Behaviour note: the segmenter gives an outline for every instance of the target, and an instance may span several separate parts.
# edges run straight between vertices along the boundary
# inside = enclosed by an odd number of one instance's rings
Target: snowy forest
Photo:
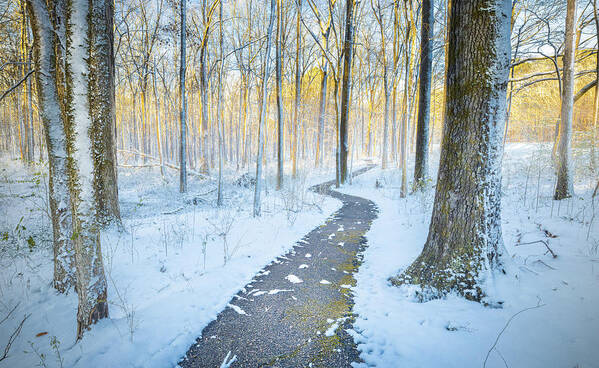
[[[591,0],[0,0],[0,367],[542,367],[599,367],[599,4]]]

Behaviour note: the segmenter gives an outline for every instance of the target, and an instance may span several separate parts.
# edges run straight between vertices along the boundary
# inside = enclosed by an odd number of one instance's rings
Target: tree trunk
[[[301,64],[301,26],[300,28],[301,14],[302,0],[297,0],[296,36],[296,54],[295,77],[295,95],[294,108],[293,129],[292,168],[292,178],[297,178],[298,143],[299,141],[299,115],[301,92],[301,85],[302,81],[300,68]]]
[[[201,138],[202,142],[201,146],[202,152],[202,157],[201,172],[208,174],[210,170],[210,164],[208,144],[208,95],[207,95],[209,87],[206,72],[206,46],[203,44],[200,51],[200,86],[201,108],[201,128],[202,136]],[[202,41],[207,42],[207,39]],[[204,36],[207,37],[208,33]]]
[[[224,146],[224,125],[222,113],[222,100],[223,96],[222,91],[222,77],[224,64],[223,41],[223,19],[222,15],[223,5],[222,6],[223,0],[219,1],[219,47],[220,61],[218,79],[217,123],[218,135],[218,177],[217,200],[217,206],[221,207],[223,202],[222,193],[222,177]],[[226,259],[227,255],[225,255],[225,263]]]
[[[501,266],[501,257],[504,251],[501,229],[500,209],[501,195],[501,143],[506,114],[506,95],[510,54],[510,16],[511,0],[480,0],[469,2],[452,2],[449,26],[449,49],[447,72],[447,102],[440,163],[433,212],[427,240],[422,253],[406,271],[391,281],[395,284],[412,284],[420,286],[419,296],[423,300],[440,297],[453,291],[470,300],[481,301],[485,296],[485,284],[491,282],[495,270]]]
[[[269,22],[266,45],[266,51],[264,59],[260,106],[260,115],[258,129],[258,138],[257,147],[258,151],[256,161],[256,179],[253,214],[254,217],[261,215],[261,202],[260,198],[262,186],[262,179],[264,140],[264,127],[266,118],[267,100],[267,83],[270,71],[270,65],[269,61],[271,49],[272,34],[273,24],[276,17],[276,4],[275,0],[271,0]]]
[[[66,138],[57,83],[61,79],[57,75],[57,68],[61,68],[62,64],[55,50],[62,50],[58,47],[60,31],[54,32],[61,27],[53,26],[48,9],[44,0],[28,0],[28,7],[30,14],[34,39],[34,47],[37,82],[38,100],[41,120],[44,128],[48,153],[49,173],[49,200],[53,230],[54,273],[53,286],[60,292],[67,292],[75,281],[73,258],[72,229],[72,221],[70,203],[70,194],[68,184],[68,175]],[[61,1],[57,1],[52,11],[63,12],[65,4]]]
[[[160,110],[160,100],[158,95],[156,79],[156,72],[154,69],[153,74],[153,85],[154,95],[155,111],[156,117],[155,115],[156,127],[156,140],[158,155],[160,166],[161,176],[164,180],[165,176],[163,160],[162,139],[162,134]],[[154,60],[154,66],[156,63]]]
[[[596,55],[596,79],[594,101],[593,119],[592,128],[593,129],[591,147],[591,164],[594,171],[597,172],[598,166],[596,161],[597,131],[597,123],[599,116],[599,55]],[[595,23],[595,27],[597,40],[599,40],[599,17],[597,7],[597,0],[593,0],[593,8]]]
[[[348,125],[350,109],[350,89],[352,68],[353,44],[354,29],[353,24],[354,0],[346,0],[345,38],[343,47],[344,51],[343,64],[344,62],[343,73],[343,82],[341,100],[341,106],[339,128],[339,139],[338,146],[339,158],[338,171],[339,169],[338,180],[340,185],[345,183],[347,179],[348,167],[347,163],[348,155]]]
[[[113,30],[114,10],[112,1],[100,0],[93,1],[91,10],[93,20],[90,24],[90,64],[94,66],[90,71],[89,77],[90,111],[92,122],[91,139],[93,152],[100,153],[94,155],[95,163],[94,184],[96,204],[96,215],[100,225],[106,225],[114,221],[120,225],[120,211],[118,199],[115,113],[114,54],[114,43]]]
[[[186,0],[181,1],[180,17],[181,21],[180,40],[180,79],[179,83],[180,97],[180,193],[187,193],[186,152],[186,88],[185,84],[186,70]],[[202,108],[204,111],[205,103],[202,100]],[[204,112],[202,116],[203,121],[205,119]],[[205,141],[203,144],[203,148],[205,151]],[[202,134],[206,134],[204,130]]]
[[[324,154],[324,131],[326,108],[327,86],[327,81],[328,77],[327,73],[328,69],[328,62],[324,60],[324,64],[321,71],[321,84],[319,102],[318,132],[317,135],[317,143],[315,159],[315,166],[318,167],[321,165]]]
[[[559,129],[558,148],[557,182],[554,197],[555,201],[571,197],[574,194],[572,173],[573,169],[571,146],[573,111],[574,83],[574,67],[575,49],[574,42],[575,36],[574,32],[576,11],[576,0],[567,0],[567,6],[564,57],[563,58],[563,86],[561,106],[561,120]]]
[[[282,26],[283,28],[282,19],[282,0],[277,0],[277,23],[275,59],[276,59],[276,88],[277,110],[277,145],[276,149],[277,157],[277,180],[276,189],[279,190],[283,187],[283,180],[284,170],[283,166],[284,158],[284,137],[283,130],[284,126],[282,92],[282,69],[281,50]]]
[[[421,46],[420,76],[418,114],[415,159],[414,184],[415,189],[423,187],[428,174],[428,147],[429,129],[432,71],[432,58],[434,17],[432,0],[423,0],[422,5]]]
[[[67,97],[68,101],[66,126],[68,155],[70,160],[69,175],[73,222],[73,233],[72,237],[75,251],[76,277],[76,288],[79,301],[77,317],[77,338],[81,338],[85,330],[98,320],[108,316],[107,285],[104,272],[100,242],[100,224],[96,215],[95,185],[100,179],[101,156],[109,152],[97,151],[92,141],[103,127],[94,125],[102,123],[93,115],[103,111],[111,111],[111,99],[106,97],[106,91],[90,91],[96,86],[92,79],[97,78],[95,72],[102,69],[101,60],[97,55],[110,54],[109,43],[100,41],[106,34],[100,34],[107,23],[111,28],[114,20],[105,18],[113,13],[105,11],[107,4],[101,0],[88,1],[84,0],[76,0],[69,3],[70,17],[67,22]]]

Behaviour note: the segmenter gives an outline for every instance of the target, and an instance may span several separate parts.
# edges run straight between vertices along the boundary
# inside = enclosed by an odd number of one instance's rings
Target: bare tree
[[[282,0],[277,0],[277,24],[275,57],[276,61],[276,86],[277,108],[277,181],[276,188],[277,190],[281,189],[283,185],[284,167],[283,168],[284,160],[284,136],[283,132],[284,126],[283,105],[282,96],[282,68],[281,47],[283,27],[282,16]]]
[[[354,0],[346,0],[345,37],[343,47],[343,83],[341,101],[341,111],[338,132],[339,139],[338,142],[338,165],[337,184],[340,185],[346,182],[348,175],[347,158],[348,160],[348,127],[350,108],[350,96],[351,82],[352,66],[354,27],[354,13],[355,5]]]
[[[186,159],[186,112],[187,107],[186,102],[186,88],[185,84],[186,72],[186,0],[181,0],[180,15],[181,22],[180,41],[180,76],[179,80],[180,100],[180,179],[180,193],[187,193],[187,182]]]
[[[562,100],[561,107],[561,118],[559,130],[557,181],[554,197],[557,201],[573,196],[572,160],[571,145],[573,110],[574,86],[575,32],[574,28],[576,12],[576,0],[567,0],[567,6],[564,57],[563,58],[563,88],[561,96]]]
[[[428,173],[428,148],[429,128],[431,97],[432,61],[434,26],[434,13],[433,0],[422,0],[421,42],[420,50],[421,54],[419,81],[420,79],[417,130],[414,177],[414,185],[415,189],[423,187]]]
[[[71,204],[68,182],[68,175],[66,137],[57,82],[64,71],[63,54],[57,55],[62,49],[57,47],[57,43],[65,40],[65,23],[51,23],[50,12],[44,0],[28,0],[28,7],[32,21],[32,26],[34,37],[35,62],[37,71],[37,86],[41,117],[46,135],[46,144],[48,153],[49,173],[49,201],[53,232],[54,270],[53,286],[60,292],[66,292],[75,282],[73,257]],[[52,12],[62,13],[66,5],[65,1],[54,1]]]
[[[256,160],[256,181],[254,198],[253,213],[254,217],[261,215],[261,200],[262,180],[264,141],[264,128],[266,116],[267,88],[267,84],[270,71],[270,60],[269,62],[271,47],[273,25],[276,17],[276,0],[271,0],[269,22],[267,33],[266,49],[263,67],[261,92],[260,109],[260,115],[258,129],[258,152]]]

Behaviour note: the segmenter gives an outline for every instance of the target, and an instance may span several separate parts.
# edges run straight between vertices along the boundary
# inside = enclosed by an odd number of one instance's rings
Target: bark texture
[[[571,142],[572,138],[572,129],[574,94],[574,84],[575,32],[576,0],[568,0],[567,5],[565,43],[563,62],[563,74],[561,110],[561,119],[559,127],[558,143],[557,181],[554,199],[559,200],[571,197],[574,193],[572,172],[573,170]]]
[[[276,61],[276,88],[277,110],[277,182],[276,186],[277,190],[281,189],[283,185],[284,165],[283,167],[284,153],[284,138],[283,129],[284,125],[282,93],[282,65],[281,55],[282,25],[282,0],[277,0],[277,22],[276,45],[275,57]]]
[[[353,45],[354,28],[353,24],[354,0],[347,0],[346,5],[345,38],[343,48],[343,83],[341,97],[341,106],[340,121],[338,129],[339,140],[338,169],[338,184],[345,184],[348,174],[348,132],[350,96],[350,90],[352,67]]]
[[[100,228],[97,218],[94,183],[99,179],[95,178],[97,161],[96,156],[99,152],[93,152],[96,147],[92,143],[95,128],[92,115],[93,95],[89,89],[92,85],[90,81],[91,71],[97,68],[90,56],[91,42],[94,38],[92,32],[94,28],[89,24],[98,20],[89,15],[96,5],[95,1],[79,0],[70,0],[67,9],[67,81],[67,117],[66,121],[67,147],[69,162],[69,179],[73,225],[72,239],[75,251],[76,279],[76,288],[79,300],[77,316],[78,327],[77,332],[78,339],[82,337],[85,330],[98,320],[108,316],[107,285],[104,273],[100,243]]]
[[[276,17],[276,4],[275,0],[271,0],[269,22],[267,33],[266,50],[264,59],[263,74],[261,90],[260,115],[258,129],[258,150],[256,162],[256,181],[254,197],[253,216],[255,217],[261,215],[261,199],[260,199],[262,187],[263,154],[264,146],[264,128],[266,116],[267,88],[267,83],[270,71],[270,65],[269,61],[271,49],[272,33],[274,21]]]
[[[67,160],[66,139],[63,120],[56,81],[59,79],[57,75],[57,62],[60,63],[55,51],[59,42],[48,8],[43,0],[28,0],[28,7],[32,21],[32,28],[34,36],[34,60],[37,71],[37,81],[38,101],[40,108],[40,116],[44,126],[49,166],[49,200],[53,231],[53,243],[54,269],[53,286],[60,292],[67,292],[75,283],[73,245],[71,240],[72,228]]]
[[[431,93],[432,63],[432,58],[434,18],[432,0],[423,0],[422,5],[421,44],[420,78],[419,91],[418,110],[414,178],[414,185],[415,189],[423,187],[428,174],[428,150],[429,128]]]
[[[391,281],[396,285],[410,284],[419,285],[418,295],[424,300],[440,297],[450,292],[455,292],[470,300],[480,301],[485,295],[485,286],[492,278],[495,270],[500,268],[504,249],[501,231],[500,207],[501,177],[500,165],[502,136],[506,112],[505,102],[507,85],[510,48],[509,42],[510,8],[511,2],[507,0],[481,0],[452,3],[449,25],[449,48],[446,86],[447,100],[441,157],[432,217],[427,240],[422,253],[406,271]]]
[[[186,0],[181,1],[180,15],[181,19],[180,43],[181,47],[180,60],[180,79],[179,83],[180,99],[180,153],[180,193],[187,193],[186,151],[186,112],[187,107],[186,100],[185,79],[186,75]],[[203,128],[202,132],[204,136],[202,145],[204,152],[207,152],[207,138],[207,133],[204,124],[207,118],[205,111],[206,103],[205,91],[202,94],[202,114]],[[201,63],[202,67],[201,77],[203,82],[204,77],[203,68],[203,58]],[[204,155],[204,164],[207,168],[207,155]]]
[[[96,214],[100,224],[105,225],[114,221],[120,223],[120,211],[118,199],[116,144],[115,137],[116,133],[114,83],[114,38],[113,33],[114,5],[112,1],[102,0],[95,0],[91,2],[90,13],[91,17],[89,35],[89,62],[90,66],[89,85],[90,115],[92,119],[91,138],[94,163],[94,190],[96,202]]]

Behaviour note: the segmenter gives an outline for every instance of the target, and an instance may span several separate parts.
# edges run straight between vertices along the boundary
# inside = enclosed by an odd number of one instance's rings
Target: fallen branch
[[[19,335],[25,322],[29,317],[31,315],[25,315],[23,319],[17,327],[10,336],[6,345],[4,351],[3,355],[0,358],[0,362],[7,358],[11,347],[14,342]]]
[[[528,245],[533,244],[540,243],[544,244],[548,251],[549,252],[550,252],[553,257],[553,258],[557,258],[557,256],[551,249],[546,241],[542,240],[538,240],[536,241],[529,242],[523,243],[519,243],[515,244],[515,246],[524,245]]]
[[[6,321],[17,308],[20,304],[20,302],[16,304],[11,311],[7,314],[5,318],[0,321],[0,325],[1,324]]]
[[[498,335],[494,343],[489,350],[487,354],[483,364],[483,368],[486,368],[487,361],[492,350],[494,350],[500,338],[507,328],[513,319],[520,314],[527,311],[545,306],[545,304],[540,304],[540,300],[536,306],[526,308],[516,313],[510,317],[503,328]]]
[[[141,152],[125,150],[120,150],[119,148],[118,152],[129,154],[138,155],[155,161],[159,161],[159,159]],[[144,167],[159,167],[161,164],[155,164],[133,165],[125,165],[119,164],[118,166],[127,168]],[[209,180],[213,180],[213,178],[208,175],[196,172],[188,169],[187,172],[188,174],[192,175]],[[175,165],[162,162],[162,166],[173,169],[179,171],[180,167]]]

